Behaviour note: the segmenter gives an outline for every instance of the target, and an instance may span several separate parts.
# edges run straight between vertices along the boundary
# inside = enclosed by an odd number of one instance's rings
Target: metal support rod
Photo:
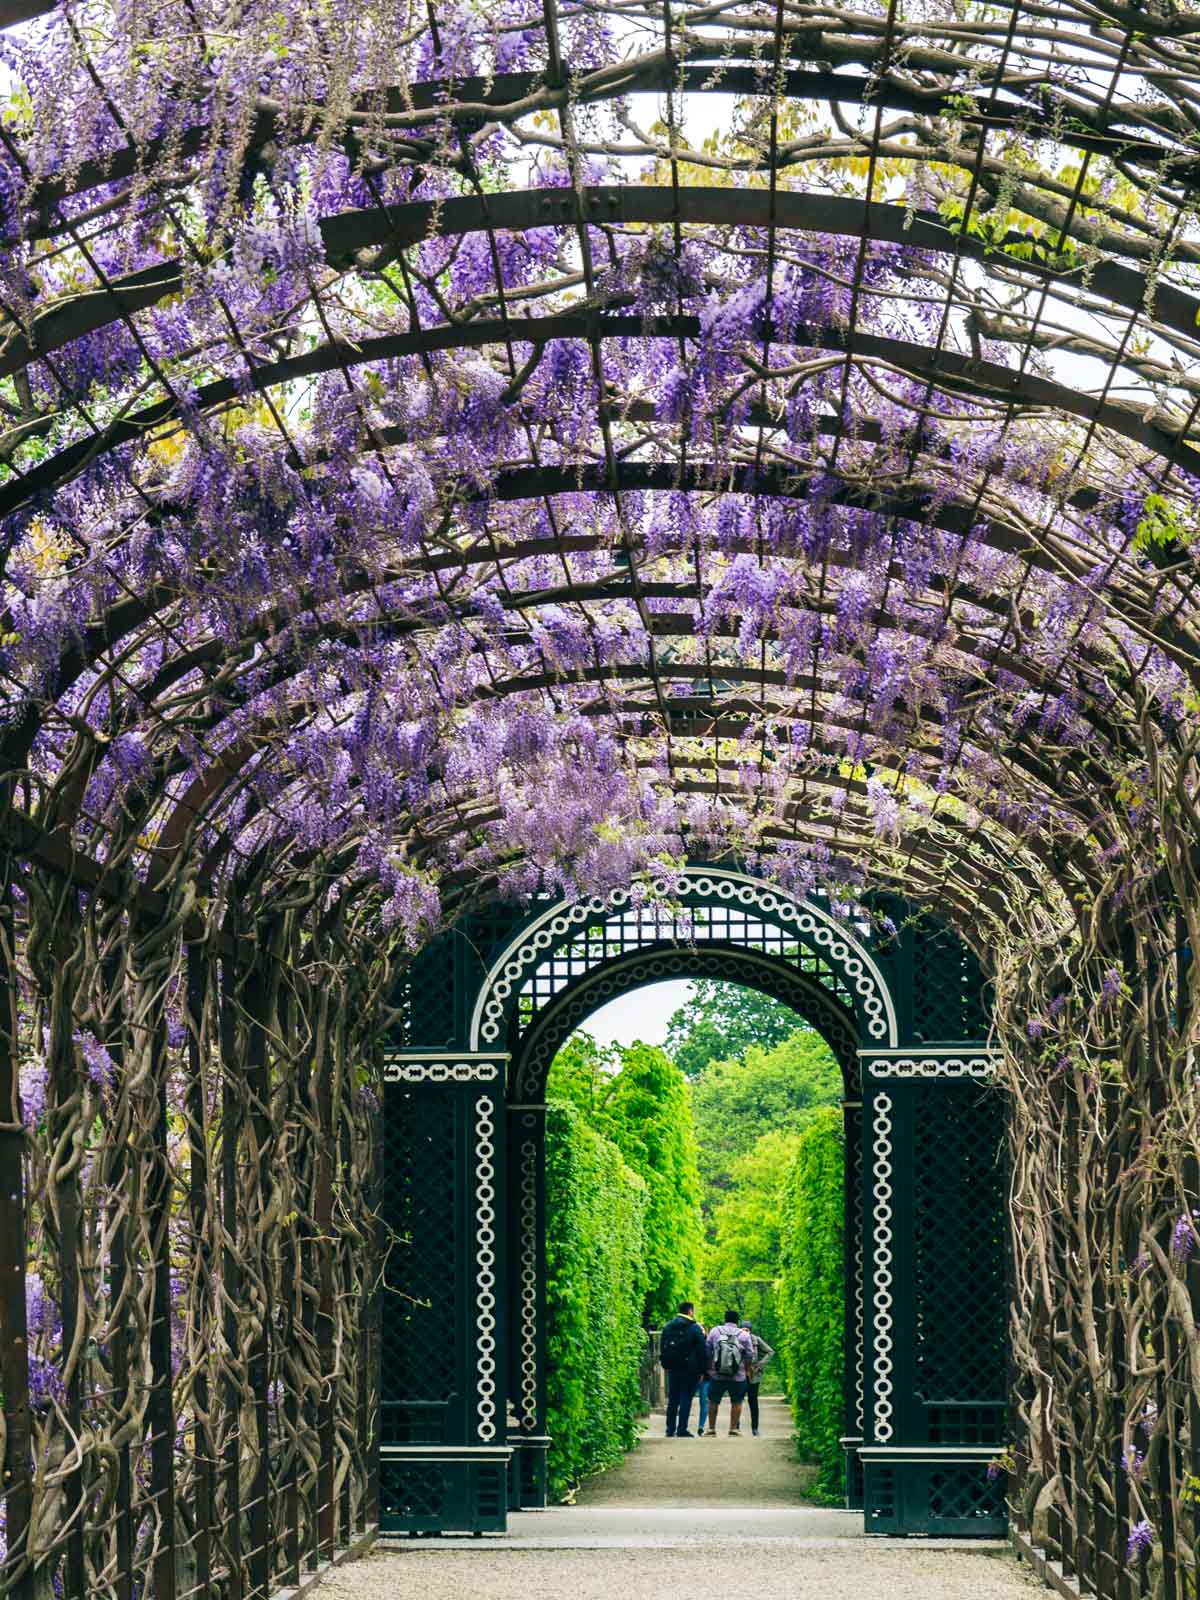
[[[200,1303],[207,1318],[215,1313],[209,1286],[212,1279],[212,1248],[207,1222],[209,1199],[209,1134],[205,1092],[207,1056],[206,1014],[210,964],[206,948],[194,944],[187,947],[186,999],[188,1019],[188,1081],[186,1099],[189,1140],[189,1205],[193,1249],[196,1253]],[[201,1361],[192,1382],[194,1478],[194,1548],[196,1569],[196,1584],[202,1595],[208,1592],[212,1578],[212,1519],[214,1500],[214,1451],[209,1410],[208,1367]]]
[[[118,1111],[116,1119],[105,1123],[112,1154],[108,1185],[110,1230],[108,1304],[113,1395],[112,1407],[115,1424],[119,1429],[125,1420],[130,1398],[130,1348],[127,1213],[124,1190],[127,1181],[129,1134],[129,1103],[123,1086],[128,1062],[126,948],[108,955],[102,971],[103,1001],[107,1023],[104,1042],[113,1063],[113,1094]],[[113,1577],[114,1600],[132,1600],[134,1580],[134,1550],[133,1485],[129,1443],[124,1441],[118,1448],[114,1506],[116,1570]]]
[[[327,992],[322,994],[324,1050],[315,1063],[317,1108],[319,1125],[315,1189],[316,1249],[318,1284],[316,1331],[321,1387],[317,1410],[319,1462],[318,1475],[318,1547],[322,1558],[332,1559],[335,1547],[334,1463],[334,1281],[332,1247],[333,1177],[332,1120],[332,1079],[334,1051],[330,1047],[330,1023]]]
[[[28,1375],[28,1338],[25,1289],[26,1231],[23,1164],[24,1135],[19,1094],[14,932],[11,891],[12,859],[6,853],[0,857],[0,1371],[5,1421],[4,1493],[11,1600],[32,1600],[34,1589],[31,1565],[25,1565],[32,1510],[31,1453]]]
[[[271,1484],[268,1386],[269,1380],[271,1312],[267,1261],[261,1241],[258,1247],[258,1272],[262,1290],[261,1327],[250,1350],[247,1376],[254,1409],[256,1439],[255,1462],[248,1511],[249,1550],[247,1554],[249,1600],[267,1600],[272,1588],[273,1542],[269,1500]],[[260,966],[254,965],[246,980],[242,996],[247,1015],[246,1081],[250,1106],[250,1129],[254,1138],[251,1158],[255,1184],[260,1188],[260,1207],[268,1209],[272,1187],[273,1143],[267,1063],[267,1039],[270,1027],[271,995]]]
[[[147,1186],[146,1217],[151,1253],[150,1269],[153,1277],[153,1301],[148,1333],[150,1379],[147,1418],[150,1434],[150,1481],[159,1535],[153,1570],[155,1600],[177,1600],[175,1492],[175,1421],[172,1390],[170,1233],[172,1182],[168,1153],[168,1114],[166,1088],[166,1019],[162,994],[145,995],[145,1008],[139,1018],[148,1028],[147,1048],[151,1051],[150,1078],[154,1100],[151,1116],[152,1145]]]
[[[240,1354],[237,1310],[241,1295],[241,1270],[237,1246],[241,1231],[238,1197],[238,1165],[242,1112],[235,1003],[236,967],[227,959],[221,963],[220,1024],[222,1070],[221,1163],[223,1249],[222,1270],[224,1303],[223,1330],[227,1374],[222,1398],[224,1439],[222,1473],[224,1488],[223,1534],[227,1558],[229,1600],[244,1600],[240,1474],[240,1388],[235,1367]]]

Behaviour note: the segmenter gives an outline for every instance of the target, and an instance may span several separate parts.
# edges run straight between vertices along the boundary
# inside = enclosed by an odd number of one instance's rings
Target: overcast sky
[[[603,1045],[615,1043],[626,1045],[639,1041],[650,1044],[661,1044],[665,1040],[668,1024],[673,1013],[686,1002],[692,991],[692,981],[677,979],[646,986],[620,996],[598,1009],[585,1020],[582,1029]]]

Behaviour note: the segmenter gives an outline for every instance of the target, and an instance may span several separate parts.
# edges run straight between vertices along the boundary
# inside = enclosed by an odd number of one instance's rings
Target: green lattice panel
[[[567,986],[609,961],[667,943],[703,948],[709,944],[728,945],[777,957],[822,985],[850,1011],[854,1000],[836,966],[797,940],[795,931],[736,904],[690,899],[678,920],[661,906],[628,907],[595,917],[553,946],[525,980],[516,997],[518,1028],[522,1032]]]
[[[987,1036],[990,1026],[985,981],[976,956],[949,930],[925,921],[912,932],[912,1024],[914,1040],[925,1044],[979,1039]]]
[[[506,1465],[503,1461],[426,1460],[389,1457],[385,1451],[380,1464],[380,1528],[415,1533],[465,1532],[474,1534],[505,1531],[507,1510]]]
[[[395,1042],[407,1048],[452,1048],[455,1042],[456,1006],[456,986],[455,933],[442,935],[419,954],[405,973],[394,1001],[406,1020]]]
[[[939,1084],[920,1095],[913,1132],[913,1283],[915,1326],[915,1389],[927,1406],[944,1408],[937,1421],[945,1433],[953,1414],[946,1402],[1002,1406],[1005,1389],[1006,1294],[1003,1238],[1005,1173],[1003,1159],[1004,1103],[999,1090],[974,1084]],[[940,1442],[971,1443],[972,1439],[944,1439]],[[983,1425],[983,1416],[972,1419],[973,1426]]]
[[[1002,1537],[1007,1523],[1004,1481],[988,1482],[986,1462],[871,1462],[865,1467],[865,1526],[868,1533],[919,1534],[946,1537]]]
[[[451,1093],[414,1092],[399,1085],[387,1086],[384,1122],[384,1221],[392,1240],[386,1264],[381,1363],[381,1432],[384,1443],[439,1442],[445,1437],[448,1408],[456,1396],[461,1356],[456,1298],[460,1290],[456,1263],[461,1253],[460,1176],[456,1172],[458,1098]]]

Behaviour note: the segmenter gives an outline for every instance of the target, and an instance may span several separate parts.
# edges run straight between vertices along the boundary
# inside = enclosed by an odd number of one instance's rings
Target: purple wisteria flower
[[[21,1064],[19,1076],[22,1113],[25,1126],[30,1129],[36,1128],[45,1115],[48,1083],[48,1070],[44,1059],[40,1057],[29,1057]]]
[[[1132,1445],[1124,1450],[1122,1457],[1122,1465],[1128,1477],[1133,1481],[1137,1482],[1145,1464],[1145,1454]]]
[[[1200,1210],[1193,1210],[1190,1214],[1186,1211],[1180,1214],[1173,1226],[1170,1247],[1171,1257],[1182,1264],[1189,1259],[1195,1247],[1197,1230],[1195,1224],[1200,1218]]]
[[[90,1030],[85,1029],[75,1034],[89,1078],[93,1085],[103,1093],[111,1090],[115,1082],[116,1067],[111,1055]]]
[[[1131,1525],[1126,1550],[1126,1561],[1131,1562],[1140,1559],[1148,1553],[1153,1543],[1155,1532],[1151,1523],[1144,1518]]]

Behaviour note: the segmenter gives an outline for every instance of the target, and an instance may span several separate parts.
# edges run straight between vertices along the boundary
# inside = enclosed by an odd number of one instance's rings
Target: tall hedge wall
[[[841,1111],[836,1108],[822,1108],[801,1136],[783,1191],[781,1267],[776,1303],[781,1339],[779,1351],[793,1415],[799,1454],[820,1464],[815,1493],[829,1502],[842,1500],[845,1464],[841,1447],[844,1357],[843,1342],[844,1264],[843,1226],[844,1148]]]
[[[546,1112],[547,1214],[547,1349],[548,1431],[552,1439],[547,1466],[551,1499],[560,1500],[583,1476],[613,1464],[636,1441],[639,1406],[639,1362],[645,1339],[640,1317],[646,1290],[645,1225],[648,1197],[647,1185],[626,1163],[615,1145],[592,1130],[576,1106],[554,1101]]]

